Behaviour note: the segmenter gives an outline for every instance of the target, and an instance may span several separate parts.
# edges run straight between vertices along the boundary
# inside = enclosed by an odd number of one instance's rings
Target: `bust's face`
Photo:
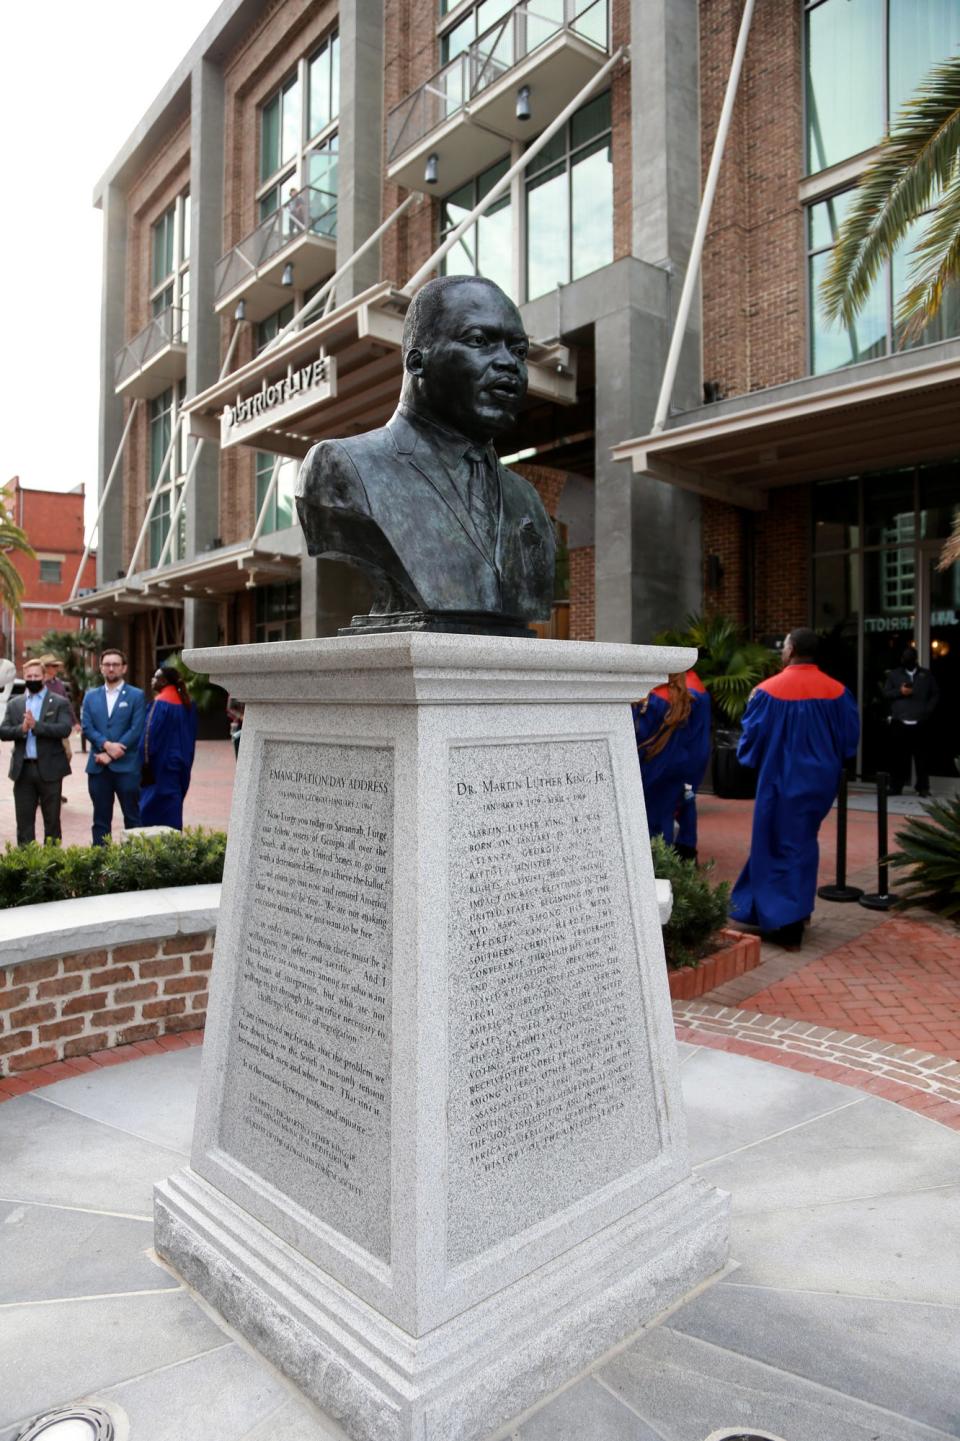
[[[410,350],[405,359],[407,375],[411,378],[417,409],[472,440],[483,443],[513,425],[526,391],[528,342],[518,310],[506,295],[489,285],[465,283],[446,290],[430,344]]]

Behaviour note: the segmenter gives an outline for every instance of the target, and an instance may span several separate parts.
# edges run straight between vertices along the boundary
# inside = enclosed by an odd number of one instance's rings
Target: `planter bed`
[[[694,999],[707,994],[715,988],[755,968],[761,960],[761,941],[759,936],[724,928],[717,934],[721,944],[718,949],[703,957],[695,966],[684,967],[668,970],[670,998],[682,1000]]]

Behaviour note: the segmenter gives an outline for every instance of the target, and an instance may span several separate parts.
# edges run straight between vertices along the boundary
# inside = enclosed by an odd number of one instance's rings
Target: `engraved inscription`
[[[638,969],[608,748],[602,740],[461,748],[452,752],[450,774],[450,1076],[448,1257],[453,1265],[568,1205],[658,1154],[659,1142],[649,1061],[641,1019]]]
[[[336,1229],[383,1259],[389,1255],[389,992],[391,969],[392,840],[392,753],[389,749],[269,740],[264,748],[240,963],[225,1086],[221,1143],[225,1150]]]

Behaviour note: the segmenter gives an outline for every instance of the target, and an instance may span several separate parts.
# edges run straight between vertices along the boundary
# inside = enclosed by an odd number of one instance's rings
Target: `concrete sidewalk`
[[[701,1441],[720,1428],[760,1429],[790,1441],[938,1441],[960,1435],[955,1362],[960,1349],[960,1135],[876,1097],[744,1057],[680,1044],[693,1159],[700,1175],[733,1194],[733,1270],[530,1414],[493,1433],[513,1441]],[[344,1441],[344,1433],[292,1392],[288,1383],[217,1322],[152,1256],[152,1183],[188,1161],[200,1050],[186,1047],[100,1067],[0,1105],[0,1352],[4,1359],[0,1404],[0,1441],[13,1441],[29,1417],[82,1397],[107,1407],[131,1441],[173,1441],[200,1435],[207,1441]]]

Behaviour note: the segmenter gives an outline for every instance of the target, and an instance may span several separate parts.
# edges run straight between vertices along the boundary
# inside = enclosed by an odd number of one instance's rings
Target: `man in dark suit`
[[[62,744],[72,727],[72,715],[68,700],[48,690],[44,683],[43,667],[40,661],[32,660],[24,664],[25,695],[11,698],[0,726],[0,739],[15,742],[9,773],[13,782],[18,847],[36,840],[36,812],[39,805],[43,820],[45,844],[59,842],[61,838],[60,818],[62,782],[70,767]]]
[[[912,762],[915,769],[917,795],[924,796],[931,794],[927,753],[929,721],[938,703],[939,693],[937,683],[929,669],[919,666],[917,649],[910,644],[903,651],[900,666],[889,671],[882,691],[891,708],[890,722],[892,747],[891,794],[900,795],[910,779]]]
[[[298,480],[297,507],[310,554],[331,556],[361,566],[376,585],[370,624],[388,624],[391,612],[407,625],[498,633],[525,633],[527,620],[548,618],[553,604],[555,547],[553,527],[535,490],[526,479],[500,465],[491,439],[513,425],[526,391],[528,342],[518,309],[494,283],[475,276],[452,276],[429,282],[414,297],[406,314],[402,342],[404,379],[399,408],[385,427],[351,438],[321,442],[306,457]]]
[[[88,789],[93,805],[93,845],[102,845],[110,835],[115,797],[120,803],[125,827],[129,829],[140,825],[140,763],[138,749],[145,721],[145,698],[141,690],[126,683],[127,659],[122,651],[112,648],[103,651],[99,662],[105,685],[85,693],[80,725],[91,746],[87,761]]]

